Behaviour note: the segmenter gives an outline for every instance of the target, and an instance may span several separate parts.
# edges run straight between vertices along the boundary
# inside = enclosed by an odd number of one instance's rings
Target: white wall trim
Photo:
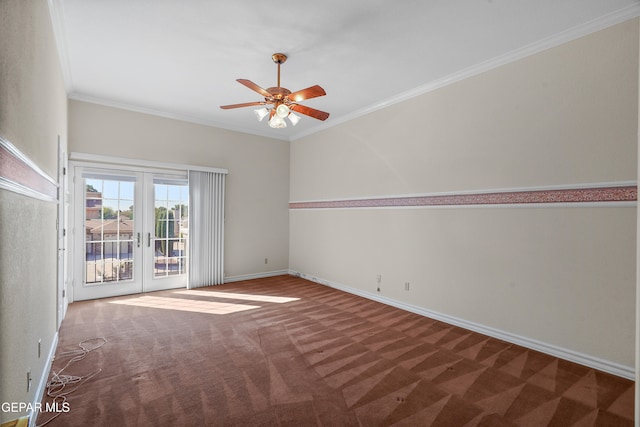
[[[8,190],[9,191],[46,202],[57,203],[57,199],[53,198],[24,186],[4,178],[0,176],[0,189]]]
[[[70,160],[77,162],[88,162],[93,164],[98,163],[116,166],[125,166],[144,167],[154,169],[162,169],[180,171],[188,170],[206,172],[229,174],[227,169],[193,165],[189,165],[154,161],[139,159],[135,159],[112,156],[99,155],[86,153],[74,152],[70,152]]]
[[[39,382],[31,407],[32,411],[27,414],[29,418],[29,427],[35,427],[39,412],[34,412],[33,409],[37,408],[39,403],[42,402],[47,385],[48,379],[52,366],[58,343],[59,336],[57,330],[54,336],[51,347],[46,360],[42,375]]]
[[[482,334],[557,357],[631,380],[635,380],[635,367],[623,365],[586,354],[563,348],[558,346],[486,326],[410,304],[399,301],[380,295],[333,282],[293,270],[289,270],[289,274],[301,277],[307,280],[372,300],[410,312],[414,313]]]
[[[25,185],[15,181],[16,175],[12,172],[16,166],[13,160],[7,162],[5,166],[13,164],[13,166],[7,166],[6,170],[0,166],[0,174],[9,173],[9,177],[0,175],[0,188],[43,201],[58,203],[57,195],[53,195],[58,188],[58,184],[56,180],[43,171],[40,167],[8,140],[0,136],[0,151],[8,153],[8,159],[12,158],[19,163],[26,167],[32,172],[36,174],[38,178],[45,181],[52,191],[48,194],[44,191],[45,189],[32,180],[26,180],[30,181]],[[0,153],[0,159],[4,154]]]
[[[224,278],[224,283],[228,283],[256,279],[284,275],[290,274],[289,270],[279,270],[267,272],[247,274],[244,275],[230,276]]]
[[[51,183],[56,186],[58,185],[57,181],[45,172],[35,163],[28,157],[23,153],[9,141],[1,136],[0,137],[0,146],[6,150],[19,160],[30,168],[43,178]]]

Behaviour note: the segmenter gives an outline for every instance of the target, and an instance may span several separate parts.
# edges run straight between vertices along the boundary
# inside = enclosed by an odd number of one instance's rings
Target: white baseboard
[[[227,283],[240,281],[256,279],[270,277],[281,275],[285,275],[289,274],[289,270],[279,270],[275,271],[265,272],[241,275],[226,277],[224,279],[224,283]]]
[[[31,412],[27,414],[29,418],[29,427],[35,427],[39,412],[34,411],[33,409],[38,408],[40,403],[42,401],[47,385],[49,374],[51,370],[54,357],[56,352],[59,336],[56,330],[52,343],[39,383],[31,407],[32,408]]]
[[[373,293],[361,290],[295,271],[289,269],[289,274],[296,276],[349,293],[434,319],[524,347],[544,353],[605,372],[631,380],[635,380],[635,371],[634,367],[622,365],[617,363],[543,342],[465,320],[399,301]]]

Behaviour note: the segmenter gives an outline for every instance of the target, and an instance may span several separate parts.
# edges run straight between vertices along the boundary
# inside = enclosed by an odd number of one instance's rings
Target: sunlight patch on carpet
[[[110,303],[154,308],[204,313],[215,314],[226,314],[239,312],[259,308],[260,306],[238,304],[208,301],[204,301],[188,299],[147,296],[142,296],[121,300],[109,301]]]
[[[222,298],[241,300],[245,300],[261,302],[281,303],[285,303],[299,300],[300,298],[273,296],[263,295],[245,294],[225,292],[208,291],[190,290],[185,290],[173,292],[178,294],[193,295],[209,297]]]

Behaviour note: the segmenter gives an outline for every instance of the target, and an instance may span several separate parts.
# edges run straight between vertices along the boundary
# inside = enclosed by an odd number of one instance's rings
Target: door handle
[[[150,245],[151,241],[151,234],[150,232],[148,233],[147,234],[148,247],[152,246]]]
[[[141,244],[141,234],[139,231],[137,234],[137,247],[139,248]]]

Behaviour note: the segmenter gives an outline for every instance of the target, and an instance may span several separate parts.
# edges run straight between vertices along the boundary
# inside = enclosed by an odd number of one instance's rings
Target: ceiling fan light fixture
[[[288,116],[290,112],[290,108],[286,105],[285,104],[281,104],[277,106],[276,111],[276,115],[281,118],[284,118]]]
[[[269,110],[265,107],[263,107],[259,109],[255,109],[254,112],[256,115],[259,121],[262,121],[265,117],[269,115]]]
[[[289,113],[288,117],[294,127],[300,121],[301,117],[297,115],[292,112]]]
[[[269,126],[272,128],[285,128],[288,126],[283,118],[276,114],[269,120]]]

